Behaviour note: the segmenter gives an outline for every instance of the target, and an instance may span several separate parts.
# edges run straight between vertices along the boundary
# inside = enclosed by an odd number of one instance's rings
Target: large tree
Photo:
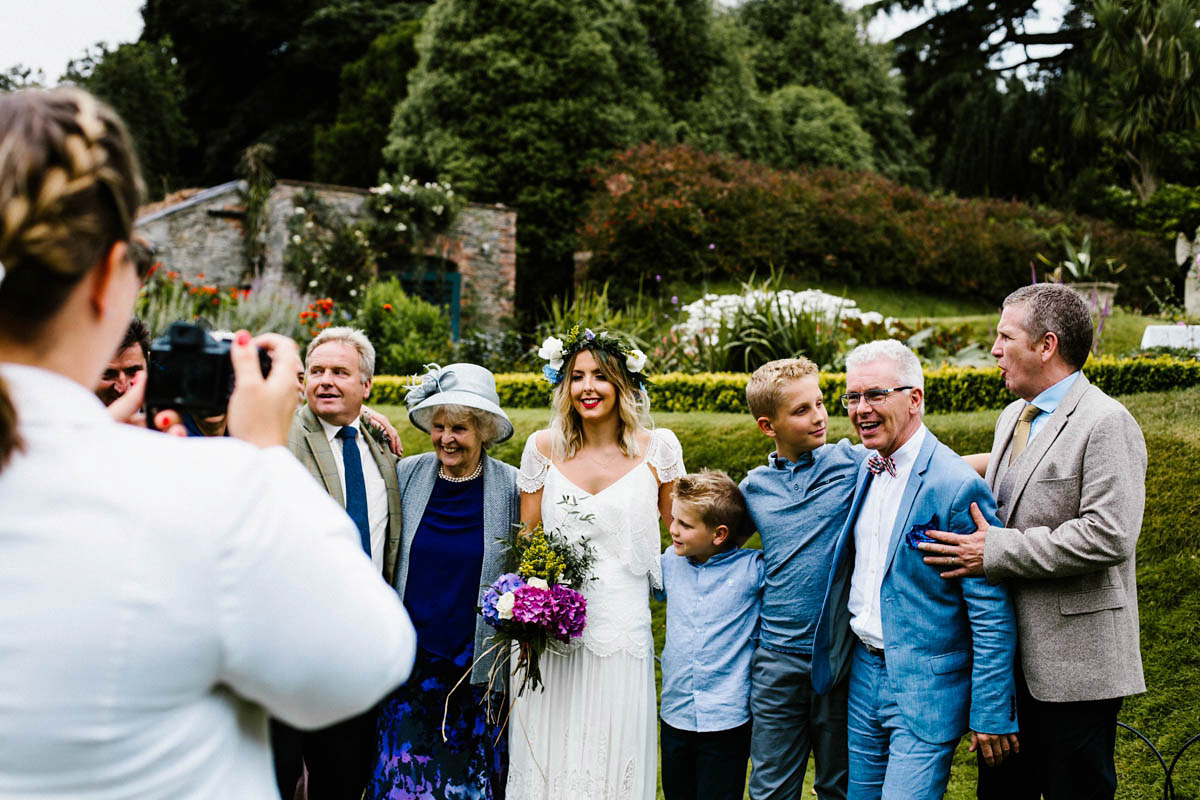
[[[787,86],[810,86],[832,93],[855,112],[863,130],[873,139],[873,163],[885,175],[909,183],[922,184],[927,180],[922,149],[910,126],[901,83],[892,73],[891,48],[866,42],[854,21],[837,0],[748,0],[736,9],[736,17],[749,33],[748,59],[760,90],[768,95]]]
[[[588,169],[622,146],[669,135],[668,116],[657,100],[663,91],[662,73],[641,21],[624,0],[440,0],[428,11],[418,45],[421,60],[410,81],[409,95],[397,108],[386,155],[401,170],[420,178],[446,178],[475,201],[508,203],[518,211],[518,308],[535,312],[539,301],[570,288],[576,230],[589,186]]]
[[[134,139],[150,196],[159,197],[178,187],[181,170],[180,153],[195,142],[194,133],[184,114],[181,103],[185,89],[182,76],[175,59],[171,39],[121,44],[112,50],[102,43],[69,63],[63,79],[83,86],[113,106],[127,124]]]
[[[377,0],[145,0],[143,40],[152,41],[170,35],[185,82],[184,112],[196,133],[196,146],[185,153],[188,179],[215,182],[229,179],[241,150],[256,142],[271,144],[276,154],[275,170],[283,177],[310,178],[314,131],[318,125],[334,120],[342,65],[361,57],[372,40],[399,21],[418,16],[425,3]]]
[[[331,124],[318,127],[314,144],[314,177],[320,181],[362,186],[375,183],[384,164],[382,153],[395,105],[406,96],[408,73],[417,65],[416,36],[420,29],[420,22],[415,20],[398,23],[375,39],[363,57],[346,65],[342,71],[337,119]]]

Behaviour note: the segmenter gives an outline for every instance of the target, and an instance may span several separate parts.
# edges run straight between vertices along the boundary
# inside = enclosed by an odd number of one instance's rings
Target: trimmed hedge
[[[1089,359],[1084,371],[1090,380],[1111,396],[1200,386],[1200,361],[1180,359],[1168,356],[1120,359],[1107,356]],[[693,374],[670,373],[652,378],[650,393],[653,411],[662,412],[746,412],[745,391],[748,375],[741,373],[715,373]],[[999,368],[945,367],[925,372],[927,412],[940,413],[1003,409],[1014,396],[1006,390]],[[544,408],[549,406],[552,386],[539,375],[532,373],[512,373],[496,375],[500,405],[505,408]],[[402,405],[411,378],[379,375],[373,382],[372,403]],[[820,384],[831,414],[845,413],[837,399],[845,390],[845,376],[840,373],[821,373]]]

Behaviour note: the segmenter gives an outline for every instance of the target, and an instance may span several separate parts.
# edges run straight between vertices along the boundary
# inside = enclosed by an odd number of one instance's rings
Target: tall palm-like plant
[[[1200,120],[1200,0],[1096,0],[1093,12],[1097,35],[1092,55],[1097,70],[1091,78],[1075,73],[1069,76],[1067,95],[1074,108],[1073,126],[1077,134],[1096,133],[1117,145],[1134,168],[1133,185],[1144,203],[1159,188],[1164,134],[1195,129]]]

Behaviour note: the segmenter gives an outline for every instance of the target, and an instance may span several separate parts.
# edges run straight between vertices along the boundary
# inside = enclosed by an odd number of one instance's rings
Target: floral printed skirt
[[[378,718],[377,759],[365,796],[370,800],[503,800],[507,769],[507,739],[499,724],[488,721],[487,688],[464,681],[454,689],[473,661],[470,647],[453,661],[418,649],[413,671],[408,681],[383,701]],[[491,713],[492,719],[503,719],[506,708],[503,696],[493,694]],[[447,714],[445,699],[454,688]]]

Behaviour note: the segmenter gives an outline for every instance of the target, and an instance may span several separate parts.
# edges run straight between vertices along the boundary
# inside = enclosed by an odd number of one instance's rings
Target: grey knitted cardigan
[[[485,455],[481,456],[485,465],[481,477],[484,482],[483,520],[484,554],[480,582],[480,593],[500,576],[503,563],[500,540],[508,536],[520,519],[520,506],[516,480],[517,470],[512,466]],[[401,459],[397,467],[403,524],[394,584],[400,598],[404,599],[412,543],[437,480],[439,463],[434,453],[425,453]],[[495,631],[479,616],[476,621],[474,653],[476,657],[471,676],[471,684],[486,684],[491,667],[500,651],[495,649],[486,657],[480,657],[490,646],[489,641]],[[501,680],[492,686],[499,691],[507,684],[507,670],[502,670]]]

